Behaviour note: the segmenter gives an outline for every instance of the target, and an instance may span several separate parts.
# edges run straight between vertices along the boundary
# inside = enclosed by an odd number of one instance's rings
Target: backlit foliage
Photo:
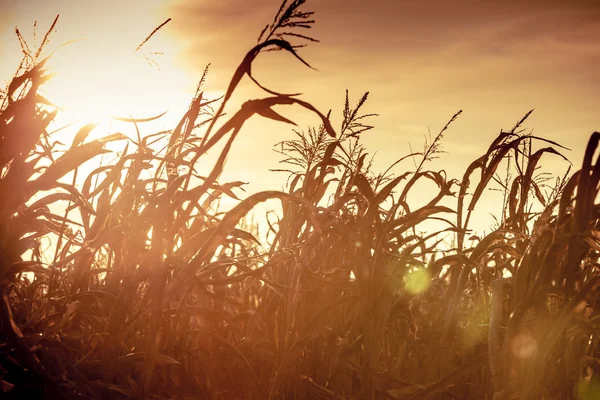
[[[414,160],[401,175],[373,172],[359,137],[371,131],[374,113],[365,113],[367,93],[353,109],[347,92],[341,126],[337,132],[331,118],[297,96],[277,93],[264,87],[267,97],[249,101],[228,116],[222,111],[241,80],[251,76],[251,64],[264,50],[284,50],[298,57],[298,46],[314,39],[299,33],[313,26],[312,13],[301,10],[304,0],[285,2],[237,68],[222,99],[205,99],[202,90],[208,69],[187,112],[175,129],[142,137],[136,127],[145,121],[131,119],[134,139],[119,133],[90,141],[94,125],[83,125],[71,144],[59,144],[47,128],[58,111],[37,92],[48,78],[38,51],[28,53],[24,65],[3,94],[0,118],[0,388],[3,398],[126,399],[316,399],[593,399],[598,395],[598,254],[600,250],[597,197],[600,183],[600,165],[596,156],[600,133],[592,133],[580,170],[550,185],[538,169],[541,158],[560,156],[561,145],[525,133],[521,128],[529,113],[509,131],[501,132],[457,180],[429,168],[429,161],[442,155],[441,143],[448,124],[419,152],[398,159],[395,170]],[[255,115],[290,124],[274,107],[288,104],[307,109],[319,116],[322,126],[296,131],[296,137],[276,147],[284,155],[282,169],[291,175],[286,191],[265,191],[239,199],[243,182],[224,182],[220,179],[230,147],[248,119]],[[504,196],[495,230],[482,237],[473,236],[468,225],[484,191],[499,187]],[[245,219],[257,204],[270,199],[281,200],[281,215],[257,224],[269,232],[261,243],[256,227]],[[438,190],[421,207],[411,207],[407,199],[421,181],[433,184]],[[199,159],[219,148],[218,158],[208,170],[196,170]],[[226,196],[238,201],[232,209],[221,211],[217,203]],[[118,156],[106,148],[117,141],[123,145]],[[441,228],[419,234],[433,220]],[[40,248],[47,238],[53,246]]]

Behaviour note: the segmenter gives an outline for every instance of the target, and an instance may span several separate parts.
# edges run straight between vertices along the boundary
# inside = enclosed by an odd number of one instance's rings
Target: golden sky
[[[303,98],[325,112],[332,108],[334,126],[339,126],[346,87],[355,100],[365,91],[371,92],[365,111],[381,114],[371,122],[377,127],[363,137],[369,152],[376,153],[377,167],[384,168],[413,148],[420,149],[429,127],[434,135],[458,109],[465,111],[445,136],[443,147],[448,152],[431,166],[435,169],[446,169],[451,177],[459,177],[470,162],[482,154],[501,128],[510,129],[529,109],[536,108],[526,126],[536,134],[559,142],[573,150],[565,154],[578,168],[589,135],[600,127],[600,1],[573,0],[483,1],[479,0],[309,0],[304,9],[315,11],[316,24],[309,34],[321,42],[309,44],[300,54],[319,71],[310,70],[285,53],[270,53],[260,56],[252,70],[264,85],[281,92],[303,92]],[[37,41],[59,13],[58,31],[52,36],[51,50],[69,40],[87,38],[57,51],[50,64],[57,76],[47,89],[48,97],[82,118],[102,116],[109,112],[143,117],[171,109],[159,125],[147,129],[172,127],[185,110],[205,66],[212,63],[206,89],[213,98],[224,91],[236,66],[278,9],[279,0],[143,0],[95,1],[70,0],[0,0],[0,79],[9,79],[19,59],[19,46],[14,34],[15,25],[31,41],[33,22],[38,20]],[[271,150],[275,142],[293,137],[289,126],[254,120],[234,145],[226,177],[251,181],[250,191],[283,184],[286,177],[267,171],[275,167],[279,156]],[[157,57],[159,71],[131,52],[154,28],[171,16],[172,20],[144,48],[144,52],[161,51],[165,54]],[[319,123],[313,116],[283,107],[281,113],[295,120],[302,128]],[[247,82],[240,89],[232,106],[264,94]],[[550,155],[543,164],[551,170],[560,171],[567,165]]]

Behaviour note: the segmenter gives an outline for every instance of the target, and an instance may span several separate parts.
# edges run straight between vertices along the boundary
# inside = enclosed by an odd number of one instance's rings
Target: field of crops
[[[525,132],[526,115],[510,130],[501,132],[456,180],[428,167],[441,154],[444,135],[460,112],[422,149],[399,160],[414,159],[413,167],[398,175],[373,170],[359,138],[372,127],[372,114],[363,112],[368,93],[353,101],[347,92],[341,127],[331,125],[330,118],[297,95],[276,93],[253,78],[251,64],[267,50],[286,51],[308,66],[300,54],[302,45],[310,44],[313,16],[302,0],[285,1],[238,66],[222,99],[206,99],[202,92],[203,77],[187,112],[172,130],[144,136],[137,130],[141,120],[129,119],[133,133],[90,139],[96,125],[82,125],[71,143],[61,143],[47,128],[59,111],[37,91],[49,79],[39,52],[27,54],[17,74],[1,96],[0,117],[0,399],[462,399],[600,399],[598,342],[600,330],[599,215],[600,164],[596,154],[600,133],[591,133],[584,160],[573,160],[576,172],[551,178],[539,168],[545,157],[561,157],[562,145]],[[250,117],[276,120],[288,131],[293,123],[281,114],[291,107],[304,108],[317,115],[322,125],[298,131],[295,139],[281,142],[282,164],[275,167],[290,174],[286,191],[271,190],[243,196],[242,183],[220,180],[230,148]],[[494,229],[483,237],[470,232],[471,217],[485,192],[493,186],[501,191]],[[222,112],[243,78],[263,88],[265,97],[245,102],[235,113]],[[281,212],[248,220],[257,205],[271,199],[281,200]],[[416,208],[406,199],[417,196],[422,182],[435,185],[437,192]],[[209,170],[195,168],[208,153],[219,155]],[[117,145],[120,150],[113,162],[97,161]],[[223,198],[235,199],[235,206],[225,211],[219,205]],[[43,249],[41,239],[53,244]]]

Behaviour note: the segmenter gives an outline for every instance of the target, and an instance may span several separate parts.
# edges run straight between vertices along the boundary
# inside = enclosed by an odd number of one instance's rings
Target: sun
[[[104,124],[114,121],[113,117],[124,118],[146,118],[158,115],[170,109],[190,100],[190,94],[195,88],[187,72],[182,70],[176,59],[176,45],[171,39],[156,35],[146,47],[136,50],[137,43],[130,40],[120,40],[114,35],[78,40],[60,48],[54,52],[46,64],[49,73],[53,75],[52,79],[42,86],[41,93],[61,110],[59,116],[61,121]]]
[[[149,93],[153,76],[158,71],[153,71],[144,56],[131,50],[127,51],[116,46],[109,48],[83,48],[87,42],[83,41],[72,48],[55,54],[48,63],[49,69],[54,76],[43,88],[47,97],[72,119],[98,123],[104,122],[115,116],[121,117],[146,112],[159,97],[161,93]]]

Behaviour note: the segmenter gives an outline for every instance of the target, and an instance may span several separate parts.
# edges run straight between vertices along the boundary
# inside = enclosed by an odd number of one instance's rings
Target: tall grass
[[[305,34],[314,22],[302,0],[286,1],[237,68],[222,99],[204,99],[201,85],[187,112],[174,130],[131,139],[121,133],[88,141],[95,125],[83,125],[70,146],[61,148],[46,130],[57,112],[36,92],[47,78],[43,60],[37,59],[15,77],[4,95],[0,117],[0,385],[4,398],[307,399],[593,399],[600,394],[598,375],[598,204],[600,165],[595,157],[600,133],[592,134],[580,170],[550,186],[537,167],[543,157],[560,155],[561,145],[525,133],[521,128],[529,113],[509,131],[499,133],[482,156],[470,163],[461,179],[449,179],[443,171],[428,170],[429,161],[439,155],[447,126],[420,151],[397,160],[396,168],[412,157],[416,167],[400,175],[373,172],[359,137],[371,128],[365,93],[353,108],[347,92],[341,126],[336,132],[329,117],[295,95],[277,93],[261,85],[252,75],[252,62],[266,50],[284,50],[306,64],[297,51],[304,44],[316,40]],[[264,191],[238,200],[239,182],[221,182],[220,177],[233,142],[253,115],[292,124],[273,108],[280,105],[302,106],[319,116],[322,124],[277,145],[284,157],[281,169],[291,174],[287,191]],[[468,225],[483,193],[495,184],[505,193],[496,228],[484,237],[473,237]],[[260,240],[245,218],[257,203],[279,198],[283,209],[279,217],[265,219],[266,240]],[[266,91],[267,97],[248,101],[230,117],[222,112],[242,79],[248,77]],[[79,177],[81,166],[107,152],[106,143],[122,141],[122,155]],[[423,206],[414,209],[406,199],[421,182],[431,182],[439,189]],[[49,236],[56,247],[49,263],[42,262],[40,240]],[[208,171],[195,170],[201,158],[219,148],[219,157]],[[421,236],[416,229],[432,219],[445,226]],[[218,201],[227,196],[239,201],[230,211],[219,212]],[[452,247],[441,243],[444,237],[452,238]]]

